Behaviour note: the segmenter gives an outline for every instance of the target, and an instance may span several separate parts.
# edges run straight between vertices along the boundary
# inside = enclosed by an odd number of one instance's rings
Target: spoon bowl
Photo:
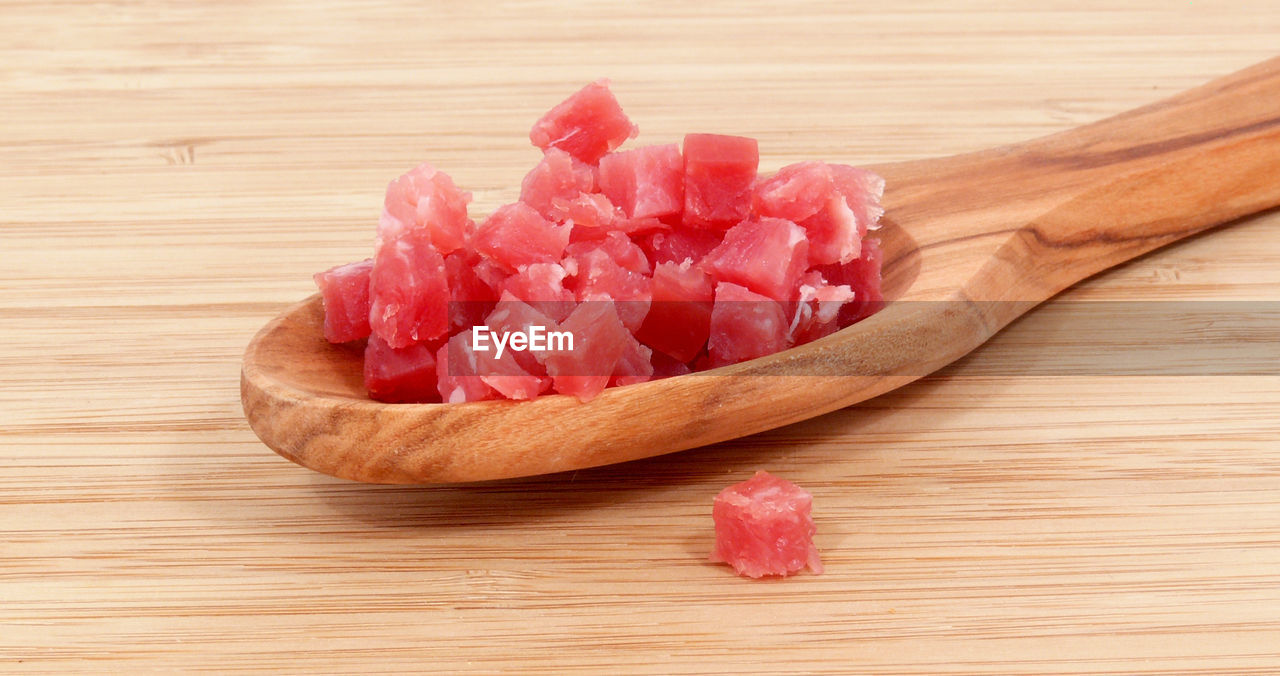
[[[874,234],[883,246],[886,306],[873,316],[818,341],[761,358],[700,373],[608,389],[587,403],[559,394],[524,402],[490,401],[455,404],[385,404],[368,399],[362,383],[362,344],[331,345],[322,336],[323,311],[318,294],[289,308],[259,331],[245,351],[241,380],[242,404],[252,429],[270,448],[298,464],[335,476],[375,483],[445,483],[508,478],[597,466],[668,453],[767,430],[869,399],[941,368],[974,349],[1020,315],[1074,283],[1124,261],[1200,231],[1280,204],[1280,57],[1158,103],[1086,126],[1028,142],[963,155],[870,167],[886,179],[884,226]]]

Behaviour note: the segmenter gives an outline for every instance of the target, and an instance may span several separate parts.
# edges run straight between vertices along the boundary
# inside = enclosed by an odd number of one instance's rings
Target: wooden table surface
[[[722,3],[1,2],[0,18],[0,670],[21,673],[176,671],[666,673],[733,671],[887,673],[1271,674],[1280,671],[1280,375],[1207,372],[1160,375],[1010,373],[1003,360],[1073,338],[1056,301],[957,365],[888,396],[775,432],[668,457],[558,476],[460,487],[381,487],[335,480],[287,463],[258,442],[242,418],[238,396],[239,356],[256,329],[289,303],[312,293],[311,272],[368,255],[385,183],[420,160],[431,160],[473,191],[479,213],[515,198],[520,177],[538,156],[525,137],[537,115],[585,82],[606,75],[647,142],[672,142],[691,129],[758,136],[765,170],[806,157],[863,164],[957,153],[1058,131],[1137,106],[1275,55],[1280,45],[1280,7],[1274,2],[1098,2]],[[1280,213],[1271,212],[1157,253],[1080,285],[1062,299],[1280,301]],[[754,583],[708,562],[713,494],[763,467],[812,490],[826,574]]]

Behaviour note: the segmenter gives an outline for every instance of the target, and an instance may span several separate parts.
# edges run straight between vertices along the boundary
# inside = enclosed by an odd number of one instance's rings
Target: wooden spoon
[[[289,308],[259,332],[245,352],[241,382],[242,402],[250,426],[269,447],[298,464],[339,477],[378,483],[429,483],[486,480],[570,470],[654,456],[759,432],[841,408],[897,388],[968,353],[1024,312],[1081,279],[1201,230],[1280,204],[1280,61],[1278,57],[1161,102],[1087,126],[1024,143],[964,155],[872,167],[886,179],[884,227],[878,233],[885,249],[886,308],[874,316],[825,339],[731,367],[608,390],[587,404],[559,394],[527,402],[496,401],[459,404],[382,404],[368,399],[362,386],[360,348],[330,345],[321,337],[322,309],[318,295]]]

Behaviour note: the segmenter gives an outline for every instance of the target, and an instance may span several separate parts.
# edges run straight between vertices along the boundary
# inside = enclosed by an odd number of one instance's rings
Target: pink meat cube
[[[384,202],[385,212],[406,226],[424,229],[430,233],[429,239],[438,251],[446,254],[463,247],[469,237],[473,224],[467,216],[467,205],[471,200],[471,194],[459,190],[448,175],[425,163],[398,178],[388,186]]]
[[[619,265],[629,271],[648,275],[651,271],[649,261],[643,249],[620,231],[609,231],[603,239],[596,240],[573,242],[565,250],[566,259],[579,257],[591,250],[598,249],[604,252]]]
[[[365,386],[371,398],[389,403],[434,402],[440,400],[437,390],[435,350],[426,343],[413,344],[401,349],[393,348],[376,336],[371,336],[365,349],[363,375]]]
[[[724,241],[703,259],[702,266],[719,281],[733,282],[777,300],[792,300],[801,275],[807,268],[808,243],[804,230],[790,221],[773,218],[763,218],[758,220],[744,222],[731,228],[726,232]]]
[[[559,328],[574,335],[573,350],[549,353],[545,360],[546,368],[553,379],[556,392],[572,395],[585,402],[597,396],[608,384],[629,344],[630,337],[611,302],[587,302],[579,305]]]
[[[547,219],[559,222],[554,204],[557,200],[573,200],[581,194],[594,192],[595,181],[593,168],[557,148],[549,148],[542,159],[523,179],[521,188],[520,201],[532,207]]]
[[[530,141],[536,146],[545,150],[552,147],[562,149],[583,162],[594,164],[603,156],[637,134],[638,129],[625,114],[611,91],[607,80],[599,80],[586,86],[553,108],[535,123],[530,133]]]
[[[469,331],[464,331],[455,335],[439,348],[436,357],[437,388],[443,403],[458,403],[498,398],[498,394],[480,377],[483,369],[471,347],[471,336]]]
[[[675,144],[642,147],[627,151],[611,153],[600,158],[599,176],[601,191],[615,204],[622,208],[629,219],[677,215],[683,210],[683,162],[679,147]]]
[[[681,263],[688,259],[696,265],[723,241],[725,234],[721,231],[676,226],[668,230],[651,233],[643,237],[642,245],[653,263],[666,262]]]
[[[504,287],[504,295],[509,294],[515,298],[525,302],[556,321],[564,320],[572,311],[575,305],[575,294],[563,285],[568,272],[558,263],[535,263],[529,265],[506,279]]]
[[[842,194],[855,217],[859,238],[864,237],[869,229],[874,229],[884,212],[881,204],[885,183],[883,178],[868,170],[841,164],[831,164],[830,168],[837,191]]]
[[[757,176],[759,158],[758,145],[754,138],[709,134],[689,134],[684,137],[684,183],[685,205],[684,221],[688,225],[724,230],[749,217],[751,208],[752,188]]]
[[[649,309],[651,296],[651,279],[644,274],[633,272],[621,266],[603,249],[592,249],[572,258],[566,259],[565,266],[573,275],[571,285],[579,302],[597,302],[606,301],[616,305],[616,312],[628,329],[633,332],[638,331]]]
[[[677,265],[671,262],[659,263],[654,270],[652,280],[652,302],[648,313],[637,335],[644,343],[682,363],[689,362],[705,348],[709,335],[714,292],[713,282],[707,274],[687,261]]]
[[[535,263],[557,263],[569,241],[570,227],[566,225],[557,225],[545,219],[529,205],[519,202],[499,207],[477,230],[474,246],[483,255],[512,269]]]
[[[426,229],[409,226],[395,218],[385,218],[380,221],[370,279],[370,323],[372,332],[394,348],[402,348],[416,342],[424,342],[443,336],[448,328],[449,292],[444,259],[431,242],[431,233]]]
[[[314,275],[314,280],[321,292],[324,311],[323,334],[330,343],[341,343],[368,337],[371,331],[369,322],[370,302],[370,275],[373,265],[372,258],[362,261],[338,266]]]
[[[817,530],[812,518],[812,495],[794,484],[760,470],[752,478],[724,489],[715,498],[712,511],[716,535],[711,561],[729,563],[738,574],[754,578],[789,575],[807,568],[816,574],[822,574],[823,568],[819,554],[812,540]]]
[[[626,345],[614,370],[610,386],[620,386],[645,382],[652,378],[654,371],[651,361],[653,350],[640,342],[628,332]]]
[[[781,351],[788,347],[788,323],[781,303],[731,282],[719,282],[716,287],[714,305],[711,313],[708,344],[710,364],[715,367],[737,363]]]
[[[881,286],[881,265],[883,254],[877,239],[864,240],[860,257],[845,264],[822,266],[817,269],[830,284],[849,286],[854,294],[854,300],[843,304],[838,315],[837,324],[840,328],[846,327],[882,309],[884,303]]]

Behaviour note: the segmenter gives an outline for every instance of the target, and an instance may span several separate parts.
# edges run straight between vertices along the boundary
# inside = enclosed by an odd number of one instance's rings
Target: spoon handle
[[[970,285],[973,290],[1005,289],[1009,300],[1041,301],[1076,282],[1122,262],[1215,225],[1280,205],[1280,56],[1163,101],[1100,122],[1014,147],[1019,162],[1050,168],[1058,193],[1044,211],[1029,220]]]

